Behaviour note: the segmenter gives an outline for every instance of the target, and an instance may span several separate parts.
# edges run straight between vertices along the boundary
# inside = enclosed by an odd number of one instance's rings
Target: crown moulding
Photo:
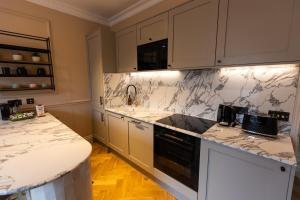
[[[141,0],[130,6],[126,8],[120,12],[109,18],[104,18],[106,17],[101,16],[101,14],[97,14],[74,6],[63,2],[58,0],[26,0],[26,1],[55,10],[71,15],[90,21],[109,26],[112,26],[125,20],[128,18],[133,16],[159,3],[163,1],[164,0]]]

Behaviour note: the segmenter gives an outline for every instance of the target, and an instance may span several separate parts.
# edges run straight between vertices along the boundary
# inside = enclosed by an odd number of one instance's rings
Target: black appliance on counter
[[[154,167],[164,173],[172,177],[195,191],[198,191],[199,173],[200,150],[200,146],[201,142],[200,138],[183,133],[167,128],[158,125],[154,125]],[[216,123],[216,122],[209,120],[179,114],[175,114],[157,121],[159,123],[181,129],[190,131],[199,134],[203,133]]]
[[[233,126],[235,125],[236,117],[236,113],[235,109],[231,106],[220,104],[218,110],[217,121],[220,125],[227,126]]]
[[[243,130],[248,133],[255,134],[272,137],[276,137],[278,132],[278,122],[277,118],[269,116],[270,115],[259,115],[245,114],[244,117],[242,127]]]
[[[138,59],[138,71],[152,70],[156,70],[167,69],[167,65],[168,59],[167,60],[168,54],[168,39],[158,41],[149,43],[141,45],[137,47]]]
[[[233,127],[238,124],[242,124],[243,120],[244,114],[248,113],[248,107],[233,106],[220,104],[218,110],[217,121],[220,125],[227,126],[231,126]]]
[[[0,104],[1,118],[3,120],[8,120],[10,116],[11,112],[10,106],[11,105],[7,104],[3,103],[5,104]]]

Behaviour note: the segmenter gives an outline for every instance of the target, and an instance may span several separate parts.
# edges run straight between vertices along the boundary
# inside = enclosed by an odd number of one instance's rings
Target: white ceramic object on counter
[[[13,53],[12,58],[14,61],[19,61],[23,60],[23,56],[20,54],[14,54]]]
[[[44,105],[38,104],[40,105],[36,105],[36,112],[38,117],[40,117],[45,116],[45,112]]]

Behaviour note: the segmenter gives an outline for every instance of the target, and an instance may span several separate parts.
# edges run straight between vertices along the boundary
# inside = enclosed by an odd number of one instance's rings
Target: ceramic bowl
[[[42,83],[41,87],[42,85],[42,88],[47,88],[48,86],[48,84],[46,83]]]
[[[23,58],[23,56],[19,54],[13,54],[12,57],[13,60],[16,61],[21,61]]]
[[[16,89],[20,87],[20,85],[16,83],[13,83],[12,85],[11,83],[11,87],[14,89]]]
[[[35,62],[40,62],[41,58],[40,56],[32,56],[32,61]]]
[[[34,83],[30,83],[32,84],[29,84],[29,88],[36,88],[37,86],[38,85]]]

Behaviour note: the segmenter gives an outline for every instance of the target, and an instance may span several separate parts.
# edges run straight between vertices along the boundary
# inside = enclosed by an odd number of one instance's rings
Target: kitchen
[[[1,22],[0,47],[1,76],[0,83],[0,97],[2,120],[0,124],[1,157],[0,172],[0,194],[3,199],[239,199],[299,199],[299,172],[296,159],[299,140],[299,98],[300,26],[300,0],[280,1],[262,0],[159,0],[93,1],[65,0],[61,1],[13,0],[3,0],[0,5]],[[38,115],[40,110],[44,116],[13,122],[25,116],[22,112]]]

